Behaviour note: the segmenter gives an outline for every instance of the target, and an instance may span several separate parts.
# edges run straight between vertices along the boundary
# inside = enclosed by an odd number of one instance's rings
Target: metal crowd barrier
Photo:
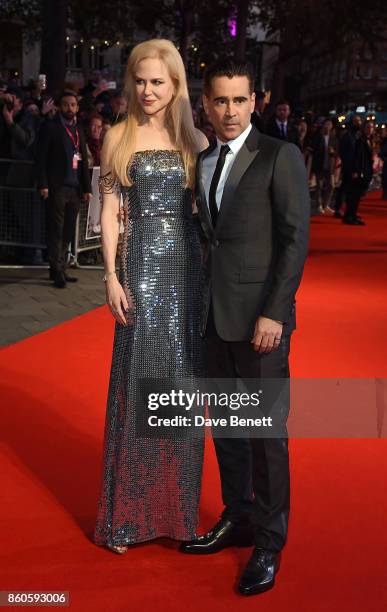
[[[0,246],[21,247],[29,247],[37,250],[46,248],[46,203],[37,191],[35,167],[34,162],[6,159],[0,159]],[[68,257],[74,265],[79,266],[78,257],[80,252],[101,248],[101,240],[99,235],[92,235],[86,236],[89,212],[89,203],[81,199],[79,215],[77,219],[74,238]],[[96,180],[94,180],[94,193],[95,191]],[[99,169],[98,167],[96,175],[98,177]]]
[[[44,248],[46,244],[45,225],[45,208],[44,203],[36,190],[35,181],[34,163],[30,161],[24,161],[0,159],[0,245],[27,247]]]
[[[86,236],[88,226],[89,204],[86,200],[81,200],[80,205],[80,210],[77,219],[75,231],[75,237],[73,251],[71,255],[72,257],[73,263],[79,266],[78,259],[79,253],[97,248],[101,248],[101,240],[100,235],[89,237]]]

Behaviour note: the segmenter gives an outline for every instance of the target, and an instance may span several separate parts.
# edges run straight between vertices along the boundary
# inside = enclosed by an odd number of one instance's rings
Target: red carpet
[[[93,530],[101,466],[102,437],[113,330],[112,321],[105,306],[1,351],[2,444],[1,449],[2,501],[0,510],[1,532],[1,561],[0,590],[69,590],[72,611],[181,610],[223,610],[229,605],[235,610],[266,610],[270,612],[381,611],[387,608],[386,578],[387,440],[291,440],[292,484],[292,510],[289,539],[275,589],[259,597],[243,598],[234,591],[238,574],[249,555],[249,550],[228,549],[217,555],[202,558],[178,555],[175,543],[163,541],[136,546],[122,558],[94,545],[88,540]],[[387,209],[385,203],[369,197],[361,212],[367,223],[366,227],[348,227],[331,218],[313,218],[311,251],[298,301],[298,327],[292,347],[292,374],[310,377],[386,377],[387,316]],[[211,443],[207,447],[201,508],[201,524],[204,529],[216,520],[221,507],[216,466]]]

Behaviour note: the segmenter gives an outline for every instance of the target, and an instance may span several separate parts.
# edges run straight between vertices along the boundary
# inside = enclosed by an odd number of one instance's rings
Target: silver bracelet
[[[108,277],[114,275],[116,275],[116,271],[109,271],[111,272],[106,272],[104,276],[103,277],[103,282],[106,282]]]

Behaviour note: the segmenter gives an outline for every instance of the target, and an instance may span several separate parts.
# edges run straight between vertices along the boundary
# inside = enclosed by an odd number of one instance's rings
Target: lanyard
[[[76,141],[72,133],[69,128],[65,125],[64,127],[74,146],[75,151],[78,152],[79,150],[80,141],[79,132],[77,127],[75,128],[76,132]]]

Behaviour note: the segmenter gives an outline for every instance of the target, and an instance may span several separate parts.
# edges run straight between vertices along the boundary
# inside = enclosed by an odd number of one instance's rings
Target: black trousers
[[[383,197],[386,193],[387,195],[387,159],[385,159],[383,164],[382,175],[382,181]]]
[[[225,507],[221,516],[237,523],[251,522],[255,529],[255,544],[272,551],[279,552],[286,543],[290,505],[290,485],[288,443],[287,437],[279,438],[213,438],[220,472],[223,503]],[[225,342],[217,334],[213,320],[212,307],[209,316],[205,340],[206,348],[206,377],[211,378],[289,378],[289,364],[290,336],[283,336],[279,348],[267,354],[260,354],[254,351],[250,342]]]
[[[50,191],[47,203],[46,215],[47,225],[47,240],[48,256],[50,267],[55,272],[64,272],[67,264],[67,255],[69,244],[72,240],[74,235],[77,216],[80,208],[80,193],[78,188],[65,186],[64,187],[52,193]]]
[[[348,220],[353,220],[356,218],[358,210],[361,197],[363,196],[367,189],[370,182],[361,178],[351,179],[348,187],[347,198],[347,205],[344,217]]]
[[[344,202],[347,198],[348,189],[351,178],[348,173],[343,173],[341,183],[336,192],[335,205],[334,204],[335,212],[339,212]]]

